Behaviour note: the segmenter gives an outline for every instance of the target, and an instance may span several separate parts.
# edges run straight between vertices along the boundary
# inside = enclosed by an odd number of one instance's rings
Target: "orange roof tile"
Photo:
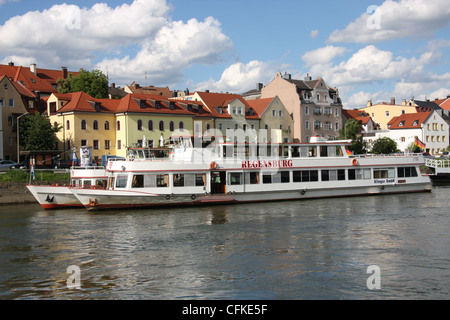
[[[147,113],[174,114],[178,114],[193,115],[194,113],[186,110],[179,105],[176,100],[169,100],[169,99],[159,95],[135,94],[129,94],[121,99],[116,111],[118,113],[126,112]],[[172,103],[172,106],[169,105]]]
[[[273,100],[275,98],[265,98],[261,99],[247,100],[247,102],[252,109],[260,116],[262,116],[262,115]]]
[[[362,111],[355,109],[343,109],[342,112],[348,119],[351,118],[358,120],[362,124],[367,124],[371,119],[370,115]]]
[[[415,113],[403,114],[397,117],[393,117],[388,123],[388,127],[390,130],[395,129],[410,129],[421,128],[421,126],[428,118],[431,114],[433,112],[419,112]]]

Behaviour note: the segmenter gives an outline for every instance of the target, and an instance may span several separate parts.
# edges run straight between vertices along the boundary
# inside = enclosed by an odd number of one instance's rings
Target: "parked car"
[[[432,156],[427,152],[423,152],[422,154],[424,158],[432,158]]]
[[[449,151],[445,151],[441,156],[441,158],[450,158]]]
[[[8,171],[10,169],[18,168],[19,163],[9,160],[1,160],[0,163],[0,171]]]
[[[57,160],[55,164],[55,169],[61,169],[70,168],[72,164],[71,160],[70,162],[65,160]]]

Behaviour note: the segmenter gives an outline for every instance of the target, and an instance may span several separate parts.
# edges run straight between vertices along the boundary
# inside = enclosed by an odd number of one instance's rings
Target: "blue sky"
[[[278,71],[291,73],[294,78],[302,79],[308,72],[313,78],[323,77],[330,86],[337,87],[346,108],[363,107],[367,101],[388,101],[394,96],[399,104],[403,98],[432,99],[446,97],[450,92],[450,7],[447,0],[366,0],[330,0],[308,1],[286,0],[271,1],[265,0],[116,0],[110,1],[0,0],[0,64],[14,61],[17,66],[35,63],[42,68],[99,69],[108,74],[110,81],[120,85],[130,84],[134,81],[143,85],[167,86],[171,89],[205,90],[240,93],[254,88],[257,82],[268,84]]]

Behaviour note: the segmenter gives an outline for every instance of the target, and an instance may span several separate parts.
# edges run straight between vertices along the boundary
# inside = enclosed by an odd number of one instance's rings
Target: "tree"
[[[20,145],[23,150],[30,151],[55,150],[58,141],[56,134],[61,128],[56,122],[53,126],[50,122],[49,119],[46,115],[34,114],[29,114],[22,119],[19,129],[20,137]]]
[[[397,147],[397,143],[390,138],[386,137],[382,138],[380,138],[375,141],[373,145],[372,150],[371,152],[377,154],[387,154],[399,152],[398,148]]]
[[[67,79],[58,79],[58,93],[84,92],[88,94],[94,98],[104,99],[108,98],[109,94],[108,85],[108,80],[106,76],[99,70],[88,71],[84,70],[80,70],[79,74],[75,76],[72,74],[68,75]]]
[[[346,148],[354,153],[352,154],[363,154],[367,153],[367,143],[363,141],[361,131],[361,126],[358,120],[354,119],[350,119],[345,123],[344,128],[340,130],[340,139],[348,140],[348,139],[352,140],[352,144]]]

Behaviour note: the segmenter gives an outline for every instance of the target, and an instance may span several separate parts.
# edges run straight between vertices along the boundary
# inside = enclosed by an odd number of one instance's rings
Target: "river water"
[[[450,195],[450,187],[441,186],[428,193],[377,196],[191,208],[112,211],[89,213],[83,209],[44,211],[37,205],[0,207],[0,299],[212,299],[288,300],[299,299],[450,299],[450,219],[448,207]]]

